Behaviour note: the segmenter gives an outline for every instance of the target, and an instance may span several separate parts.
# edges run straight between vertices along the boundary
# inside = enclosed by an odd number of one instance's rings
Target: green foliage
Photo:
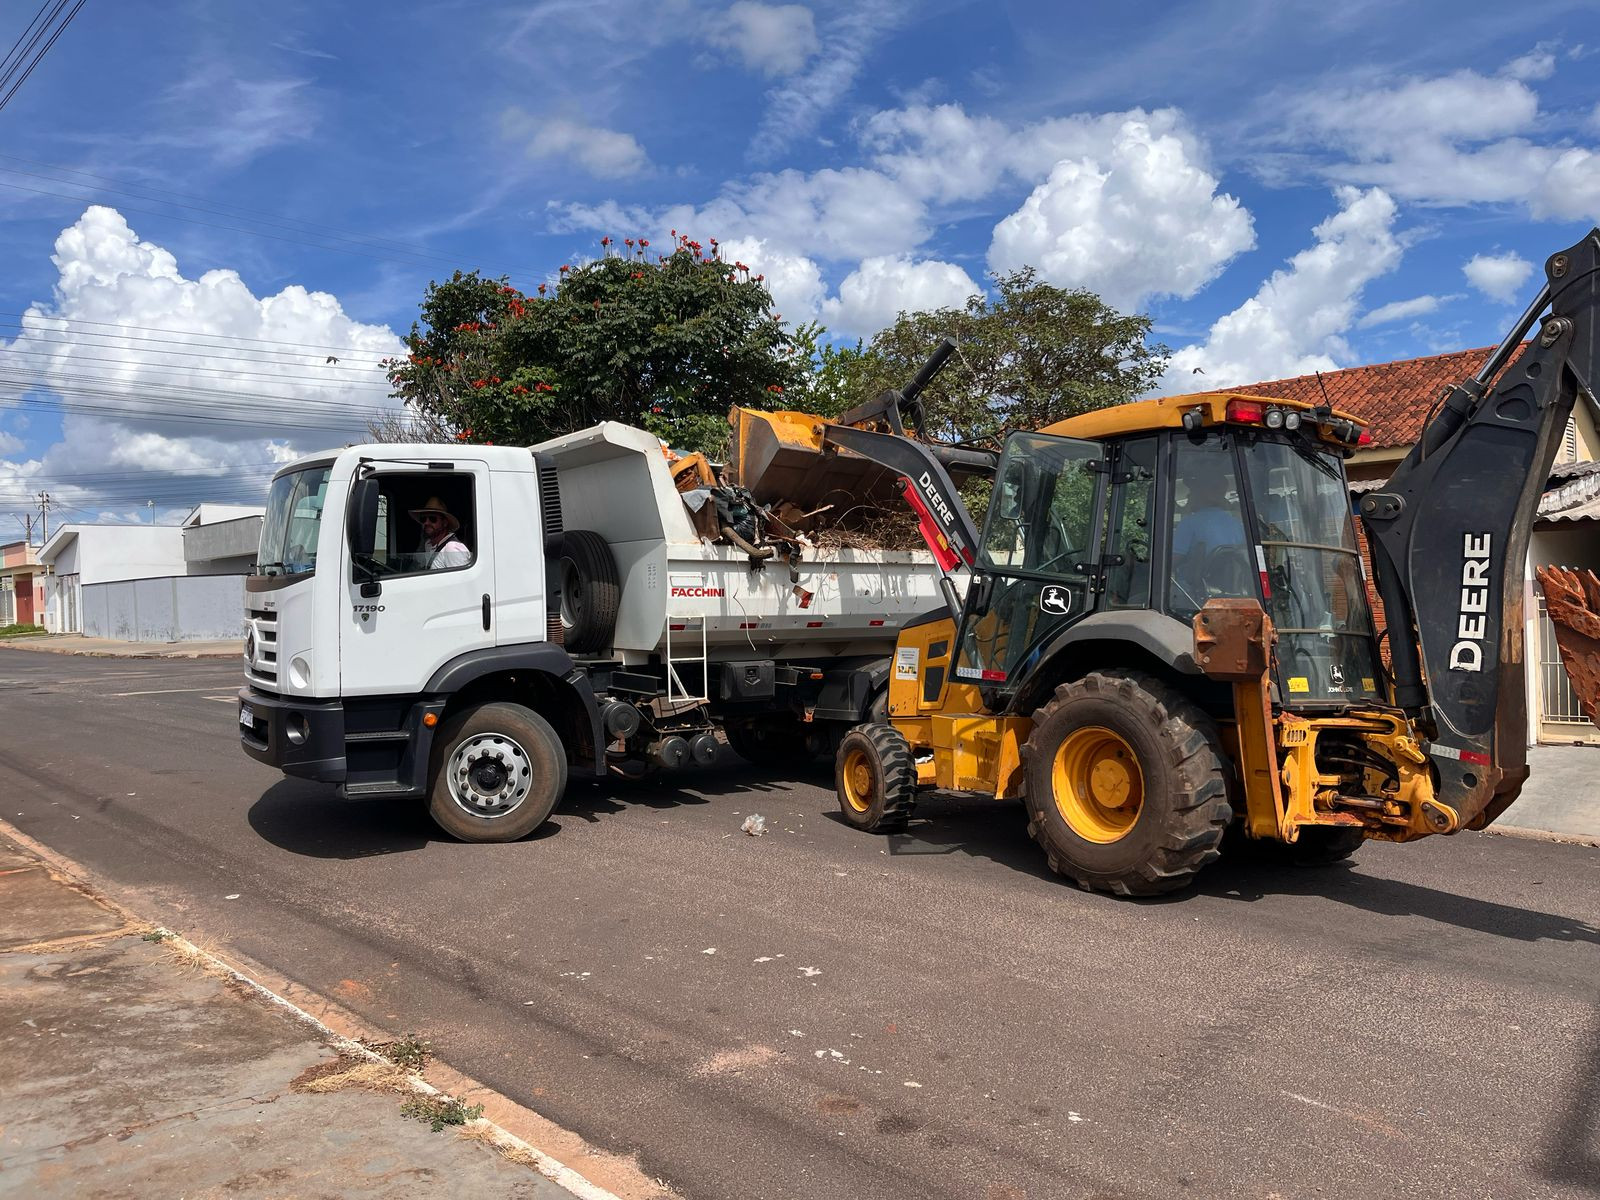
[[[484,1106],[480,1104],[468,1106],[458,1098],[446,1096],[418,1096],[403,1103],[401,1109],[402,1115],[429,1123],[433,1132],[440,1132],[447,1126],[461,1126],[482,1116]]]
[[[1166,366],[1168,348],[1145,343],[1151,326],[1148,316],[1119,314],[1086,289],[1065,290],[1039,281],[1032,267],[994,276],[996,298],[974,295],[964,308],[903,314],[865,346],[820,348],[813,390],[821,413],[832,416],[909,381],[945,335],[956,338],[960,350],[923,394],[931,435],[949,440],[973,440],[1000,436],[1014,429],[1036,429],[1079,414],[1132,400],[1153,386]]]
[[[726,439],[729,407],[784,407],[784,396],[804,390],[811,364],[774,312],[762,277],[720,257],[714,239],[708,255],[698,243],[680,235],[670,254],[650,256],[648,240],[625,239],[626,253],[618,253],[610,238],[601,239],[604,256],[583,266],[559,268],[560,282],[527,296],[503,280],[458,272],[447,281],[431,283],[408,340],[410,356],[387,364],[394,393],[427,417],[446,423],[462,441],[530,444],[608,419],[643,426],[678,448],[716,452]]]
[[[44,626],[14,623],[0,628],[0,638],[39,635],[48,633]]]

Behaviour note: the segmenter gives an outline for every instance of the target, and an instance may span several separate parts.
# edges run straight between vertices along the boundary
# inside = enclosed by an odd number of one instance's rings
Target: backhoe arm
[[[1432,731],[1430,751],[1439,776],[1438,800],[1456,810],[1461,825],[1482,829],[1516,798],[1526,774],[1526,714],[1523,621],[1525,561],[1538,504],[1576,399],[1589,393],[1600,351],[1600,229],[1545,262],[1547,284],[1520,322],[1474,378],[1453,389],[1386,485],[1361,499],[1360,514],[1372,547],[1376,585],[1386,612],[1396,702]],[[1532,342],[1510,368],[1503,366],[1548,305],[1549,310]]]

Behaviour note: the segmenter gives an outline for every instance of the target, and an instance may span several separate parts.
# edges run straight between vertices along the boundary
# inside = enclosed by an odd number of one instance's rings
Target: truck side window
[[[437,473],[394,472],[380,474],[377,527],[374,542],[373,564],[383,577],[465,568],[476,562],[477,534],[472,475],[463,472]]]

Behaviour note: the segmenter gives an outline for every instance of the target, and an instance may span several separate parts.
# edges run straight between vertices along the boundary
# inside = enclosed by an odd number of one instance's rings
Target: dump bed
[[[938,568],[926,552],[851,550],[807,551],[799,565],[796,587],[787,561],[775,560],[753,569],[748,555],[736,547],[702,542],[674,484],[658,438],[636,427],[608,422],[534,446],[534,452],[557,467],[565,528],[593,530],[607,540],[617,564],[622,589],[613,650],[622,654],[664,652],[670,636],[674,654],[698,653],[702,632],[711,658],[812,658],[852,654],[887,654],[901,623],[941,605]]]

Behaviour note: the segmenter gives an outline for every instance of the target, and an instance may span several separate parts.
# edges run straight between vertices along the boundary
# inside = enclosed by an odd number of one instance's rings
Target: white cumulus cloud
[[[1255,245],[1251,215],[1231,196],[1217,193],[1218,180],[1194,160],[1184,139],[1171,132],[1161,132],[1142,116],[1131,115],[1121,122],[1100,156],[1060,160],[1019,209],[996,225],[989,253],[989,267],[1002,273],[1032,264],[1046,280],[1057,285],[1089,288],[1119,310],[1132,311],[1156,296],[1191,297],[1237,255]]]
[[[1468,282],[1480,292],[1491,299],[1508,303],[1517,300],[1534,269],[1534,264],[1513,252],[1508,252],[1497,255],[1476,255],[1463,265],[1462,270]]]
[[[982,290],[963,269],[951,263],[932,260],[914,260],[908,256],[881,256],[866,259],[840,283],[837,297],[827,300],[822,307],[822,316],[830,329],[867,338],[894,322],[899,313],[963,307],[968,299]]]
[[[1314,228],[1315,244],[1293,256],[1286,268],[1275,272],[1248,301],[1213,324],[1204,342],[1176,350],[1156,393],[1175,394],[1226,387],[1335,369],[1350,353],[1342,335],[1352,326],[1364,286],[1397,266],[1403,251],[1393,229],[1397,213],[1395,202],[1380,189],[1341,188],[1337,193],[1341,210]]]
[[[1388,303],[1371,310],[1362,316],[1357,324],[1358,328],[1368,328],[1410,319],[1435,312],[1444,303],[1458,299],[1459,295],[1438,296],[1430,294]]]
[[[501,130],[506,139],[521,144],[529,158],[540,160],[560,160],[575,163],[596,177],[614,178],[639,172],[649,167],[648,156],[635,138],[627,133],[595,126],[585,121],[555,114],[536,114],[513,106],[502,115]]]
[[[1543,131],[1538,97],[1527,81],[1541,79],[1538,52],[1516,62],[1506,75],[1490,77],[1469,71],[1388,83],[1375,74],[1339,89],[1315,91],[1286,101],[1282,125],[1297,152],[1309,144],[1332,150],[1339,159],[1320,170],[1327,178],[1344,183],[1380,186],[1397,199],[1438,206],[1520,203],[1536,218],[1600,219],[1600,161],[1590,149],[1549,140]]]
[[[35,461],[0,461],[0,488],[47,487],[60,504],[93,513],[117,501],[116,493],[147,492],[169,472],[189,472],[229,481],[225,490],[242,498],[273,464],[323,446],[361,438],[368,418],[393,407],[381,359],[404,352],[403,343],[386,327],[358,323],[344,313],[336,297],[296,286],[259,298],[229,269],[186,277],[169,251],[139,238],[116,210],[94,205],[58,236],[52,260],[59,273],[51,301],[29,305],[16,338],[0,345],[0,362],[9,374],[27,379],[33,393],[61,404],[63,436]],[[167,481],[157,490],[165,497],[180,497],[182,485]]]
[[[799,4],[771,5],[741,0],[709,20],[708,38],[713,44],[734,51],[747,67],[769,76],[788,75],[800,70],[820,46],[812,10]]]
[[[744,262],[750,269],[751,277],[758,277],[772,296],[774,309],[789,324],[796,325],[818,318],[827,291],[819,265],[813,260],[803,255],[787,253],[771,247],[763,239],[744,237],[724,242],[721,246],[722,257],[729,262]]]

